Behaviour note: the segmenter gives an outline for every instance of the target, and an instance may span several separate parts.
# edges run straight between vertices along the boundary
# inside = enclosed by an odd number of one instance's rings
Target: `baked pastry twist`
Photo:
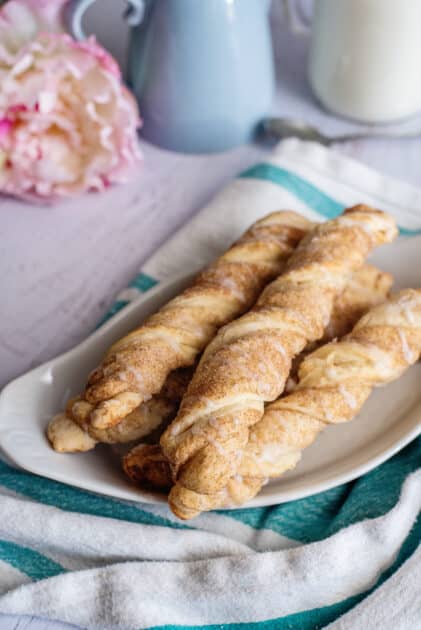
[[[376,306],[360,319],[350,334],[338,342],[333,342],[321,347],[306,357],[300,366],[298,385],[292,393],[267,406],[263,418],[251,428],[249,441],[245,449],[236,475],[231,478],[225,488],[213,496],[186,492],[183,497],[185,502],[181,508],[186,517],[195,516],[199,511],[242,504],[256,495],[267,479],[277,477],[288,470],[295,467],[301,458],[303,449],[309,446],[326,426],[349,421],[356,416],[374,388],[398,379],[407,368],[417,361],[421,353],[421,289],[406,289],[393,296],[386,303]]]
[[[50,422],[47,429],[47,436],[54,450],[61,452],[89,451],[93,449],[97,443],[106,443],[110,444],[131,442],[145,437],[158,439],[163,430],[175,416],[182,398],[193,373],[193,367],[176,370],[169,375],[161,391],[149,400],[138,407],[127,416],[120,423],[104,429],[98,429],[89,424],[89,417],[93,406],[79,397],[68,400],[65,412],[57,415]]]
[[[183,508],[183,493],[193,491],[197,493],[212,494],[224,488],[237,467],[248,439],[248,427],[259,421],[264,411],[264,403],[274,400],[281,394],[291,367],[291,361],[308,343],[321,337],[330,317],[335,297],[342,292],[353,271],[361,267],[366,257],[375,246],[391,241],[397,235],[396,225],[390,216],[366,206],[355,206],[336,219],[317,226],[300,244],[288,262],[285,273],[267,287],[251,311],[222,329],[206,349],[188,389],[175,420],[161,437],[161,445],[173,468],[176,480],[169,497],[170,505],[176,515],[186,518]]]
[[[66,416],[65,412],[61,412],[53,417],[50,421],[47,427],[46,434],[49,441],[54,450],[61,453],[76,452],[84,452],[92,450],[96,446],[97,442],[85,431],[76,423],[71,419]]]
[[[67,405],[66,412],[56,415],[48,425],[47,436],[55,450],[59,452],[83,452],[91,450],[99,443],[125,443],[138,440],[163,431],[166,425],[175,415],[193,373],[193,368],[184,368],[172,372],[168,377],[160,393],[154,396],[147,402],[142,404],[119,423],[105,429],[97,429],[89,424],[89,416],[93,406],[79,397],[70,400]],[[383,299],[391,286],[391,276],[370,265],[365,265],[353,274],[344,292],[335,299],[332,315],[323,339],[339,337],[352,328],[352,324],[372,305]],[[138,484],[140,477],[151,485],[169,489],[172,481],[168,475],[163,482],[162,469],[158,456],[159,448],[151,444],[137,447],[131,452],[128,461],[132,462],[133,466],[127,464],[126,471],[133,478],[129,471],[136,469]],[[142,472],[142,461],[145,462],[146,470]],[[153,457],[153,461],[148,463],[149,453]],[[154,469],[155,462],[161,473]]]
[[[132,449],[123,457],[122,462],[123,470],[132,482],[136,485],[145,488],[166,492],[170,490],[172,483],[171,467],[159,444],[150,444],[140,443]]]
[[[317,342],[318,346],[332,340],[340,338],[349,333],[357,322],[368,310],[385,301],[392,287],[393,281],[392,275],[370,264],[366,263],[351,275],[343,292],[336,297],[334,302],[330,320],[324,331],[322,338]]]
[[[390,274],[379,270],[371,265],[366,264],[352,275],[343,293],[338,296],[335,300],[330,321],[326,328],[322,340],[318,344],[340,337],[349,332],[363,314],[375,305],[384,301],[390,290],[393,279]],[[137,485],[163,491],[169,491],[172,485],[171,471],[168,461],[164,455],[160,446],[156,444],[139,444],[130,451],[123,459],[123,468],[128,477]],[[305,352],[297,357],[296,373],[300,362],[308,351],[307,346]],[[230,481],[230,486],[234,485]],[[292,381],[291,377],[288,382]]]
[[[285,262],[312,224],[303,217],[293,212],[275,212],[256,222],[224,255],[197,276],[193,284],[146,320],[144,324],[120,340],[111,347],[100,366],[90,375],[83,398],[93,406],[89,421],[95,428],[103,429],[118,423],[138,406],[160,391],[169,373],[178,368],[192,365],[219,327],[246,311],[255,301],[265,285],[283,270]]]

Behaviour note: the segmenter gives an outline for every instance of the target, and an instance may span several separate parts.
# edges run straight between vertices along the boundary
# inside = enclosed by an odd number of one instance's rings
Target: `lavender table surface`
[[[0,387],[14,377],[73,346],[89,334],[117,293],[136,273],[143,261],[180,226],[185,222],[230,178],[266,155],[268,150],[257,146],[245,146],[223,154],[192,156],[170,153],[142,142],[145,161],[138,174],[125,186],[113,189],[100,196],[90,195],[50,208],[35,207],[7,199],[1,199],[1,225],[0,258],[2,262],[1,287],[2,301],[0,335]],[[305,77],[306,38],[291,36],[279,22],[278,6],[274,6],[273,24],[279,84],[274,112],[305,119],[315,123],[328,133],[340,132],[353,127],[322,112],[313,101]],[[420,160],[421,138],[416,140],[360,141],[336,146],[335,150],[358,159],[372,166],[415,185],[421,180]],[[88,16],[88,24],[95,23],[98,31],[104,33],[103,40],[121,60],[124,54],[124,32],[116,34],[115,27],[123,0],[102,0],[100,10],[94,7]],[[0,630],[59,630],[70,626],[34,618],[0,616]]]

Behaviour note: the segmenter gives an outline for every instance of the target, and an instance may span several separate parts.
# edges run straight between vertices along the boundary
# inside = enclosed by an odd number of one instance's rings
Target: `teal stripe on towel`
[[[158,284],[158,281],[152,277],[142,272],[141,272],[130,282],[129,287],[137,289],[142,292],[146,292]]]
[[[315,211],[326,218],[331,219],[339,215],[344,209],[344,204],[340,203],[329,196],[312,184],[294,173],[280,167],[275,166],[268,163],[261,163],[252,167],[240,175],[241,178],[249,178],[266,181],[276,184],[287,190]]]
[[[136,288],[142,293],[146,292],[158,284],[158,280],[142,272],[140,272],[130,283],[128,286],[131,288]],[[97,329],[110,319],[121,310],[131,302],[124,300],[116,300],[104,316],[97,325]]]
[[[97,325],[96,328],[100,327],[115,315],[126,306],[130,303],[126,300],[118,300],[113,303],[113,304]]]
[[[27,473],[22,470],[16,470],[0,460],[0,485],[45,504],[69,511],[80,512],[97,516],[106,517],[149,525],[163,526],[181,529],[192,529],[185,525],[175,523],[166,518],[155,515],[143,510],[136,505],[132,505],[115,499],[108,498],[85,491],[51,480]]]
[[[294,195],[312,209],[327,219],[331,219],[337,216],[344,210],[345,206],[325,193],[319,188],[292,172],[280,167],[267,163],[262,163],[254,166],[242,173],[239,177],[246,179],[255,179],[263,181],[267,181],[280,186]],[[417,234],[421,234],[421,229],[413,230],[403,227],[399,227],[401,235],[412,236]]]
[[[415,230],[408,229],[403,227],[399,226],[399,231],[401,236],[412,236],[421,234],[421,229]]]
[[[26,575],[35,581],[52,577],[64,573],[66,570],[59,564],[30,548],[21,546],[15,543],[0,539],[0,559]]]
[[[155,627],[151,630],[315,630],[323,628],[343,615],[372,593],[397,571],[408,558],[414,553],[418,546],[421,538],[421,518],[419,518],[404,542],[394,563],[382,573],[374,585],[368,590],[329,606],[308,610],[278,618],[263,621],[246,623],[230,623],[214,625],[188,626],[180,626],[170,625]],[[283,584],[280,580],[280,589]]]

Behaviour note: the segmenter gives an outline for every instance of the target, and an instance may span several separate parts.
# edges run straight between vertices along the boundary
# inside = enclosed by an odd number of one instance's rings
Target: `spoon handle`
[[[279,117],[265,119],[262,124],[264,134],[278,139],[297,138],[308,141],[314,141],[326,146],[338,143],[369,139],[389,139],[416,138],[421,136],[421,130],[415,130],[403,132],[380,130],[376,130],[332,136],[326,136],[315,128],[302,121],[297,121]]]
[[[346,134],[327,138],[329,144],[353,141],[357,140],[374,139],[387,139],[391,140],[406,139],[414,139],[421,136],[421,130],[416,130],[404,132],[382,131],[373,131],[371,132],[366,132]]]
[[[304,140],[318,142],[328,147],[333,141],[315,128],[302,121],[294,121],[288,118],[276,117],[272,118],[267,118],[262,121],[261,128],[262,131],[265,136],[278,139],[297,138]]]

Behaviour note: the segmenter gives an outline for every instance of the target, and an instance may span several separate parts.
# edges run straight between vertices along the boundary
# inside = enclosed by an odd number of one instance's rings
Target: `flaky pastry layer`
[[[223,256],[197,276],[193,284],[146,320],[142,326],[127,335],[112,346],[99,367],[90,375],[83,397],[85,401],[93,405],[88,421],[97,429],[105,429],[119,422],[141,404],[160,391],[168,375],[175,369],[192,365],[220,327],[246,311],[255,301],[265,285],[280,273],[293,250],[311,225],[305,218],[295,213],[286,211],[273,213],[256,222]]]
[[[298,385],[290,394],[267,406],[263,418],[250,429],[250,437],[237,470],[223,489],[213,495],[203,495],[188,490],[176,499],[182,501],[174,507],[186,518],[191,518],[201,511],[242,504],[254,497],[268,479],[277,477],[298,464],[303,452],[328,425],[346,422],[355,417],[374,388],[398,379],[404,371],[419,359],[421,352],[421,289],[406,289],[393,296],[383,304],[376,306],[360,319],[350,334],[339,341],[324,345],[306,357],[300,366],[298,374]]]
[[[350,332],[360,317],[371,308],[385,300],[391,287],[393,279],[390,274],[381,271],[371,265],[366,264],[360,269],[354,272],[343,293],[335,299],[331,319],[327,326],[319,345]],[[162,491],[169,491],[172,485],[171,468],[159,445],[153,444],[140,444],[132,449],[123,460],[123,468],[128,476],[136,485]],[[294,370],[294,375],[306,353],[302,353],[297,359],[297,364]],[[309,352],[307,347],[304,352]],[[255,486],[259,486],[256,481]]]
[[[302,241],[288,262],[284,273],[264,290],[257,303],[248,313],[221,329],[213,341],[207,347],[182,402],[178,415],[161,438],[161,444],[176,477],[176,482],[170,492],[169,503],[178,517],[188,518],[179,507],[182,503],[180,496],[186,491],[207,495],[223,489],[236,470],[249,437],[249,427],[259,421],[264,412],[264,404],[274,400],[282,393],[294,357],[304,349],[307,344],[320,338],[331,316],[335,297],[343,291],[353,271],[359,268],[374,247],[393,240],[397,232],[393,219],[386,214],[365,206],[355,206],[336,219],[317,226]]]

